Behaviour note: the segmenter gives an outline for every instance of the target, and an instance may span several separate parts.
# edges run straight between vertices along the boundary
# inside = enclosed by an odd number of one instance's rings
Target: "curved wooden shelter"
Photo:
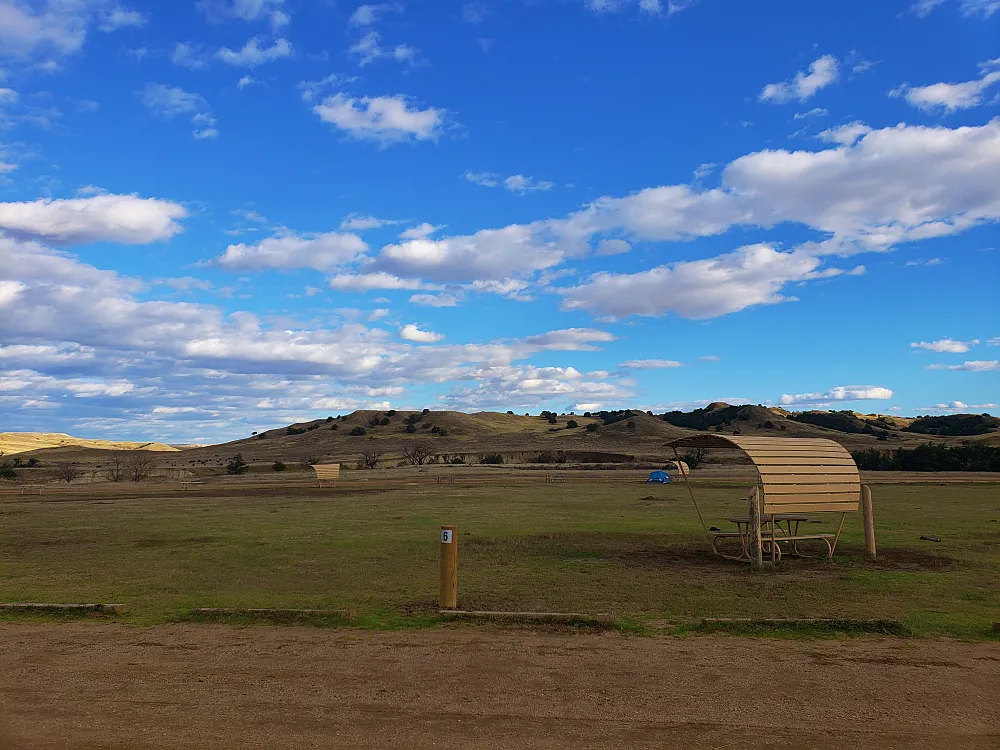
[[[748,517],[728,519],[737,525],[737,532],[714,532],[707,527],[690,484],[688,488],[703,528],[710,538],[714,552],[728,558],[759,563],[763,552],[768,552],[773,562],[781,558],[783,545],[786,553],[798,554],[797,542],[807,540],[825,541],[831,560],[839,539],[847,513],[855,511],[864,503],[866,514],[866,542],[870,536],[869,553],[874,555],[874,535],[870,528],[870,490],[861,484],[858,468],[850,453],[839,443],[825,439],[750,437],[707,434],[681,438],[668,443],[680,463],[679,447],[739,449],[752,459],[759,481],[750,491]],[[823,512],[840,512],[841,516],[836,533],[799,534],[798,529],[805,516]],[[724,539],[739,539],[742,548],[738,557],[721,552],[717,546]],[[682,472],[687,479],[687,468],[684,464]]]
[[[310,467],[314,470],[317,484],[321,486],[323,481],[335,481],[339,479],[340,471],[340,463],[336,464],[314,464]]]

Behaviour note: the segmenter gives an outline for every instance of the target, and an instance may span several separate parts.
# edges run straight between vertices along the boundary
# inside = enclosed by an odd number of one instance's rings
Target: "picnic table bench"
[[[735,532],[725,532],[706,525],[690,483],[688,489],[702,525],[709,537],[713,552],[725,558],[761,565],[765,553],[774,562],[781,560],[783,544],[787,549],[786,554],[804,556],[797,547],[799,542],[813,540],[826,544],[828,558],[832,559],[848,512],[856,511],[864,505],[866,546],[867,553],[874,558],[875,544],[871,513],[871,494],[868,487],[861,485],[858,468],[851,454],[841,445],[832,440],[808,438],[779,438],[748,436],[699,435],[678,439],[666,444],[677,452],[678,447],[733,448],[741,450],[752,460],[759,479],[748,495],[749,515],[727,518],[738,527]],[[840,512],[839,523],[835,532],[803,533],[800,527],[813,513]],[[738,540],[741,548],[738,554],[729,554],[720,549],[720,542]],[[681,466],[682,475],[688,472]]]

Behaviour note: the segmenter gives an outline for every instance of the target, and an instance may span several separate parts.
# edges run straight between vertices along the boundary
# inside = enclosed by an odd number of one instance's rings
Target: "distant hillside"
[[[788,418],[792,420],[815,425],[829,429],[851,434],[860,434],[877,435],[902,428],[880,416],[870,418],[861,416],[852,411],[809,411],[789,414]]]
[[[9,455],[53,448],[85,448],[107,450],[142,450],[172,452],[178,452],[177,448],[162,443],[152,442],[144,443],[78,438],[62,433],[17,432],[0,433],[0,450]]]
[[[972,436],[983,435],[1000,430],[1000,418],[994,417],[987,414],[959,414],[955,415],[931,416],[918,417],[901,430],[908,432],[930,435],[951,436]]]

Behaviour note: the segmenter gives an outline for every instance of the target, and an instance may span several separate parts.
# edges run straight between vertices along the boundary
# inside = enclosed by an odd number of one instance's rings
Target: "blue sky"
[[[113,0],[0,0],[0,430],[62,431],[88,436],[207,442],[357,408],[496,410],[689,409],[717,400],[901,414],[1000,412],[1000,0],[916,0],[739,3],[720,0],[503,0],[361,4],[327,0],[213,0],[117,3]]]

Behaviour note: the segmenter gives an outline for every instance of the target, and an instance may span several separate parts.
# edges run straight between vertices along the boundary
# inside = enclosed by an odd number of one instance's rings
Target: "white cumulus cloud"
[[[959,341],[946,338],[929,342],[923,341],[910,343],[911,347],[935,352],[960,353],[968,352],[971,346],[981,343],[979,339],[974,339],[967,342]]]
[[[355,234],[332,232],[308,236],[289,234],[277,235],[253,244],[240,243],[228,246],[223,254],[214,260],[214,264],[229,270],[247,270],[309,268],[321,271],[327,271],[354,261],[368,249],[366,243]]]
[[[399,334],[402,339],[419,343],[434,343],[443,340],[444,336],[436,332],[421,329],[415,324],[406,324],[400,328]]]
[[[143,244],[168,239],[182,230],[179,221],[188,215],[188,211],[180,204],[165,200],[127,195],[104,194],[85,198],[63,199],[40,199],[29,202],[0,203],[0,230],[16,237],[38,239],[57,244],[79,244],[104,241],[128,244]]]
[[[437,140],[441,134],[446,121],[446,111],[440,108],[411,106],[411,102],[404,96],[361,97],[355,98],[339,93],[325,99],[313,108],[314,113],[323,121],[336,127],[354,138],[373,140],[386,144],[410,140]]]
[[[910,105],[926,111],[942,111],[949,113],[959,110],[973,108],[983,104],[988,90],[1000,82],[1000,59],[988,61],[980,65],[982,76],[975,80],[956,83],[941,82],[923,86],[911,86],[905,83],[889,92],[891,97],[903,97]]]
[[[783,394],[779,400],[781,405],[817,405],[843,401],[872,400],[884,400],[892,398],[893,390],[879,386],[838,386],[826,392],[795,394]]]
[[[226,48],[219,49],[215,56],[222,61],[234,66],[253,68],[265,63],[292,56],[294,51],[289,41],[283,38],[276,39],[270,47],[263,47],[259,38],[251,37],[240,50],[236,51]]]
[[[759,100],[763,102],[784,103],[792,100],[805,101],[815,95],[819,90],[839,80],[839,66],[836,58],[831,55],[824,55],[811,63],[808,72],[798,72],[791,81],[786,82],[772,83],[765,86],[759,95]]]
[[[974,360],[972,361],[967,361],[959,365],[933,364],[926,366],[930,370],[945,370],[956,371],[979,372],[989,372],[1000,371],[1000,361],[996,360]]]

